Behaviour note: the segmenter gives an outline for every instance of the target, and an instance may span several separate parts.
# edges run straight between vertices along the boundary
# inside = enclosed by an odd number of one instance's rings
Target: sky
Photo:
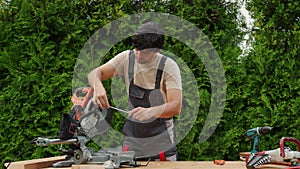
[[[241,31],[250,32],[252,28],[255,20],[251,17],[250,13],[246,8],[246,3],[250,0],[224,0],[227,2],[236,2],[240,4],[240,7],[238,11],[239,12],[238,17],[238,19],[241,19],[243,16],[246,20],[247,28],[245,29],[241,29]],[[250,49],[251,51],[251,46],[248,42],[247,44],[247,40],[249,40],[249,34],[246,34],[244,37],[244,39],[240,45],[239,45],[243,52],[239,57],[240,58],[246,56],[249,51]]]
[[[250,15],[249,11],[246,8],[246,1],[244,1],[240,9],[239,10],[242,16],[244,16],[246,18],[247,28],[245,31],[249,31],[251,30],[253,26],[254,20]],[[246,34],[244,38],[244,40],[241,45],[241,49],[243,49],[243,53],[242,56],[246,55],[249,50],[251,49],[251,45],[247,44],[247,42],[246,42],[249,38],[249,34]],[[242,0],[238,0],[240,1]]]

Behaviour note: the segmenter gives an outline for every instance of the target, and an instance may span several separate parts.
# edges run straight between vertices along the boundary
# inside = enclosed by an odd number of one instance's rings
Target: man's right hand
[[[106,93],[106,92],[103,86],[101,87],[100,87],[96,89],[94,89],[93,102],[96,105],[102,110],[105,108],[109,108],[110,107]]]
[[[102,80],[106,80],[112,78],[115,72],[115,68],[109,64],[107,63],[91,71],[88,76],[88,82],[90,86],[94,88],[93,103],[102,109],[110,107],[107,96],[106,91],[102,83]]]

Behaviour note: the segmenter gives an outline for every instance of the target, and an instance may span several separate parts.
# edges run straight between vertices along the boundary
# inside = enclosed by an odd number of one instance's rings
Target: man
[[[123,151],[132,150],[136,152],[138,156],[150,157],[154,160],[158,159],[163,160],[177,160],[177,153],[174,132],[173,116],[180,114],[182,103],[182,95],[180,71],[177,64],[171,59],[159,53],[159,49],[163,47],[164,36],[160,27],[156,23],[148,22],[138,28],[133,37],[133,42],[134,50],[123,51],[106,63],[95,69],[89,73],[88,78],[89,85],[94,88],[94,96],[93,98],[94,104],[98,105],[101,109],[110,107],[105,90],[101,82],[115,76],[124,78],[129,99],[129,111],[128,116],[122,131],[125,137]]]

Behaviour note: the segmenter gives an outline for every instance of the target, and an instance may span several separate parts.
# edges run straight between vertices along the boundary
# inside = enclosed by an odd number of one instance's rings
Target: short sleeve
[[[109,64],[115,68],[116,72],[114,76],[124,76],[125,68],[127,67],[126,64],[128,65],[128,60],[129,50],[125,51],[124,51],[120,53],[114,57],[110,60],[108,61],[108,65]]]
[[[165,67],[165,81],[166,89],[182,89],[182,84],[180,70],[176,62],[169,58],[168,57]]]

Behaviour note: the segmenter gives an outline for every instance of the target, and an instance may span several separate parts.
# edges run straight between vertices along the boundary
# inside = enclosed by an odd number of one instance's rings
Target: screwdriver
[[[129,112],[125,110],[120,109],[112,106],[109,107],[111,108],[118,111],[128,114]]]

